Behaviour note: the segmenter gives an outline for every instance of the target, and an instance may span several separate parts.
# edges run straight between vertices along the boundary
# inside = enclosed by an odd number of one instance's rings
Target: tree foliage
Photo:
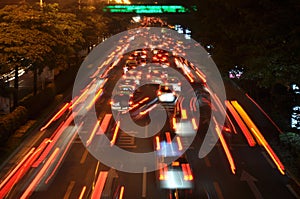
[[[274,1],[268,0],[243,0],[245,1],[235,0],[226,1],[220,0],[211,0],[209,1],[201,1],[197,2],[199,10],[191,18],[193,33],[193,37],[204,45],[212,43],[215,47],[212,54],[214,60],[222,71],[226,71],[236,65],[240,65],[247,69],[244,78],[252,80],[257,83],[259,87],[270,87],[278,83],[288,86],[290,82],[299,82],[300,68],[299,64],[300,42],[299,40],[300,30],[298,23],[300,17],[298,13],[299,3],[297,0]]]

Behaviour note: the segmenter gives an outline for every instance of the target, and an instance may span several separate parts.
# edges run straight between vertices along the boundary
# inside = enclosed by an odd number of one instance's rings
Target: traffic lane
[[[244,91],[231,81],[224,81],[227,97],[228,100],[237,100],[245,110],[249,116],[261,131],[267,140],[274,140],[278,134],[279,132],[277,128],[253,102],[248,98],[246,96]]]
[[[97,161],[93,156],[86,152],[86,148],[82,144],[80,138],[77,138],[73,143],[71,148],[68,154],[56,173],[48,184],[43,186],[43,188],[40,188],[34,192],[30,198],[50,198],[48,199],[57,198],[78,198],[83,187],[83,186],[87,186],[87,192],[91,189],[93,181],[96,179],[95,172]]]
[[[276,168],[272,167],[272,163],[260,147],[249,148],[244,138],[240,135],[232,134],[232,138],[225,137],[229,146],[237,168],[236,174],[234,176],[230,171],[228,160],[225,157],[224,151],[219,143],[217,143],[211,152],[201,161],[198,157],[198,147],[188,150],[187,153],[195,175],[196,193],[199,194],[203,194],[200,190],[204,188],[208,190],[214,190],[209,194],[217,194],[219,191],[218,198],[253,198],[254,194],[262,195],[265,198],[276,198],[277,195],[284,197],[293,198],[293,196],[287,187],[288,180],[287,176],[282,176]],[[272,191],[275,186],[276,190]],[[254,178],[258,181],[253,180]]]
[[[231,151],[237,163],[237,176],[240,176],[240,180],[248,184],[250,189],[254,190],[252,194],[260,195],[264,198],[294,198],[294,197],[288,188],[289,183],[289,179],[286,175],[282,175],[277,168],[265,151],[259,146],[251,148],[245,145],[239,145],[231,144],[232,149]],[[255,184],[255,188],[253,188]]]
[[[212,150],[205,158],[201,159],[198,158],[198,151],[193,149],[187,151],[187,155],[193,171],[195,181],[195,185],[193,193],[195,198],[216,198],[220,199],[233,198],[241,198],[252,199],[251,192],[247,189],[247,185],[241,182],[237,176],[230,171],[230,167],[228,161],[225,156],[224,152],[220,144],[217,144]]]

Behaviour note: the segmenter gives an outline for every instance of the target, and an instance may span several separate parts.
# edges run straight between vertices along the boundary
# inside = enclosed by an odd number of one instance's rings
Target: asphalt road
[[[278,198],[291,199],[296,197],[290,187],[290,179],[285,175],[281,175],[265,150],[260,146],[249,147],[243,134],[232,116],[230,115],[238,134],[230,133],[223,133],[236,167],[236,174],[232,173],[222,145],[219,141],[205,158],[199,159],[198,152],[205,136],[207,127],[204,123],[200,128],[191,146],[186,152],[187,157],[194,175],[194,186],[191,196],[187,197],[199,199],[203,198],[230,199],[243,198],[248,199],[271,199]],[[100,172],[107,171],[110,182],[105,185],[103,194],[112,195],[119,190],[120,186],[124,186],[124,199],[145,198],[168,198],[169,190],[161,189],[158,185],[158,179],[156,171],[141,173],[129,173],[113,169],[98,160],[89,153],[76,133],[72,130],[73,121],[68,126],[62,133],[56,144],[60,149],[58,158],[54,161],[54,166],[49,166],[48,171],[42,174],[40,182],[30,194],[30,198],[44,199],[61,198],[78,198],[82,192],[84,198],[90,198],[97,181]],[[279,132],[260,110],[233,84],[226,82],[227,100],[237,99],[263,134],[268,141]],[[125,150],[135,153],[153,151],[154,137],[140,138],[133,137],[120,130],[117,137],[115,145]],[[102,118],[107,114],[111,112],[109,103],[112,89],[117,80],[122,76],[123,59],[118,65],[109,72],[109,80],[104,87],[104,91],[95,106],[98,118]],[[41,164],[37,167],[30,167],[24,176],[9,193],[7,198],[19,198],[41,172],[52,154],[56,152],[54,146]],[[35,144],[36,148],[45,137],[49,137],[53,134],[58,134],[57,127],[67,123],[68,118],[66,113],[61,119],[56,121]],[[106,133],[107,137],[113,137],[116,121],[112,121]],[[166,122],[164,129],[171,129],[170,123]],[[149,122],[147,118],[138,121],[143,124]],[[143,94],[148,95],[152,91],[145,89]],[[100,139],[96,136],[92,142],[96,142]],[[147,134],[147,130],[141,133]],[[94,125],[92,120],[90,125]]]

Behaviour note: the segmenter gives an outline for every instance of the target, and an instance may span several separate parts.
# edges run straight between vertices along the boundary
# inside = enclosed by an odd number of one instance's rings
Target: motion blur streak
[[[123,199],[124,191],[124,186],[121,186],[119,197],[119,199]]]
[[[117,121],[117,124],[114,132],[113,137],[110,143],[111,143],[111,147],[112,146],[115,144],[117,136],[118,130],[119,132],[120,121]]]
[[[96,101],[100,96],[101,95],[103,90],[101,88],[94,97],[90,103],[86,108],[88,110],[94,105]]]
[[[242,120],[238,114],[232,106],[227,100],[225,103],[228,109],[238,124],[242,131],[249,145],[250,146],[252,147],[256,145],[256,143],[254,139],[249,131],[247,127]]]
[[[52,136],[54,138],[48,141],[49,143],[48,145],[41,155],[38,159],[33,165],[33,167],[38,167],[41,162],[44,161],[45,158],[49,153],[52,149],[53,147],[61,136],[65,129],[70,125],[73,120],[73,115],[76,116],[74,114],[69,117],[68,118],[65,122],[61,124]]]
[[[92,194],[91,199],[97,199],[101,198],[101,195],[106,181],[108,174],[108,172],[107,171],[103,171],[99,174],[94,190]]]
[[[98,128],[100,124],[100,121],[98,120],[93,129],[92,133],[91,133],[89,138],[86,142],[86,146],[89,146],[91,143],[93,139]]]
[[[197,70],[196,73],[201,80],[205,83],[206,83],[206,80]]]
[[[69,151],[70,147],[74,140],[77,134],[83,123],[81,123],[81,124],[76,131],[73,132],[73,135],[69,141],[63,153],[55,167],[52,172],[49,176],[45,181],[45,184],[48,184],[49,181],[53,176],[62,162],[62,161],[64,158],[67,152]]]
[[[192,118],[192,122],[194,130],[197,130],[198,128],[198,126],[197,126],[195,118]]]
[[[167,143],[171,143],[172,142],[171,137],[169,132],[166,132],[166,137]]]
[[[157,136],[155,137],[156,141],[156,150],[160,150],[160,141],[159,136]]]
[[[82,190],[78,198],[78,199],[82,199],[86,190],[86,186],[85,185],[82,189]]]
[[[216,126],[215,129],[217,133],[223,148],[225,152],[225,153],[230,165],[232,173],[235,174],[235,171],[236,169],[234,161],[230,152],[227,144],[220,130],[215,118],[213,118],[214,121]]]
[[[260,104],[257,104],[247,93],[245,94],[247,98],[251,100],[260,110],[269,120],[277,129],[281,134],[282,132],[282,131],[276,124],[269,116],[259,105]]]
[[[23,199],[29,198],[29,197],[36,187],[42,178],[45,174],[47,170],[53,162],[55,159],[59,151],[59,148],[56,148],[51,155],[39,172],[33,180],[26,190],[20,198]]]
[[[49,143],[51,142],[49,138],[48,138],[44,139],[44,140],[39,146],[35,152],[34,155],[36,158],[33,159],[35,160],[38,156],[39,158],[39,156],[43,151],[44,149],[48,144]],[[36,165],[32,165],[32,167],[38,167]]]
[[[181,140],[179,136],[177,136],[176,139],[177,139],[178,149],[181,151],[183,149]]]
[[[1,183],[0,186],[0,198],[4,198],[7,193],[11,190],[15,183],[17,183],[17,178],[21,179],[20,178],[18,173],[16,173],[20,168],[24,166],[25,161],[28,161],[29,156],[32,155],[35,149],[36,148],[32,148],[18,164],[9,174]]]
[[[259,143],[263,146],[276,165],[281,174],[285,174],[284,170],[285,170],[283,165],[277,156],[269,145],[267,141],[265,140],[263,136],[258,129],[251,119],[241,106],[239,104],[237,101],[231,101],[232,104],[242,117],[247,125],[250,129]]]
[[[46,129],[51,123],[61,117],[65,111],[69,108],[70,104],[68,103],[67,103],[53,116],[47,124],[40,129],[40,131],[42,131]]]
[[[264,138],[259,131],[257,133],[254,128],[251,128],[251,130],[258,139],[259,139],[263,146],[266,150],[276,165],[281,174],[285,175],[285,169],[283,165],[277,156],[267,142]]]
[[[85,97],[86,94],[89,90],[86,88],[84,92],[76,99],[74,103],[72,103],[72,104],[69,108],[69,109],[73,109],[73,107],[74,107],[81,101],[83,97]]]
[[[112,114],[106,114],[104,117],[104,118],[101,123],[100,127],[96,134],[99,135],[104,134],[106,132],[109,125],[110,121],[112,117]]]

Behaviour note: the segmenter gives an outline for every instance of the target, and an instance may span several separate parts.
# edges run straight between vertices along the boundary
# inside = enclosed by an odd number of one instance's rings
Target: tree
[[[65,13],[59,12],[57,4],[49,4],[44,6],[42,11],[39,7],[34,7],[24,4],[22,5],[17,5],[7,6],[0,10],[0,61],[7,67],[1,67],[1,72],[7,72],[15,69],[15,105],[17,104],[18,94],[18,69],[21,67],[20,60],[25,59],[30,61],[34,67],[30,68],[34,70],[34,93],[36,93],[37,74],[44,66],[48,66],[51,68],[55,68],[59,66],[57,63],[69,65],[72,57],[81,48],[81,44],[84,40],[81,33],[84,25],[81,21],[77,20],[75,15],[70,13]]]

